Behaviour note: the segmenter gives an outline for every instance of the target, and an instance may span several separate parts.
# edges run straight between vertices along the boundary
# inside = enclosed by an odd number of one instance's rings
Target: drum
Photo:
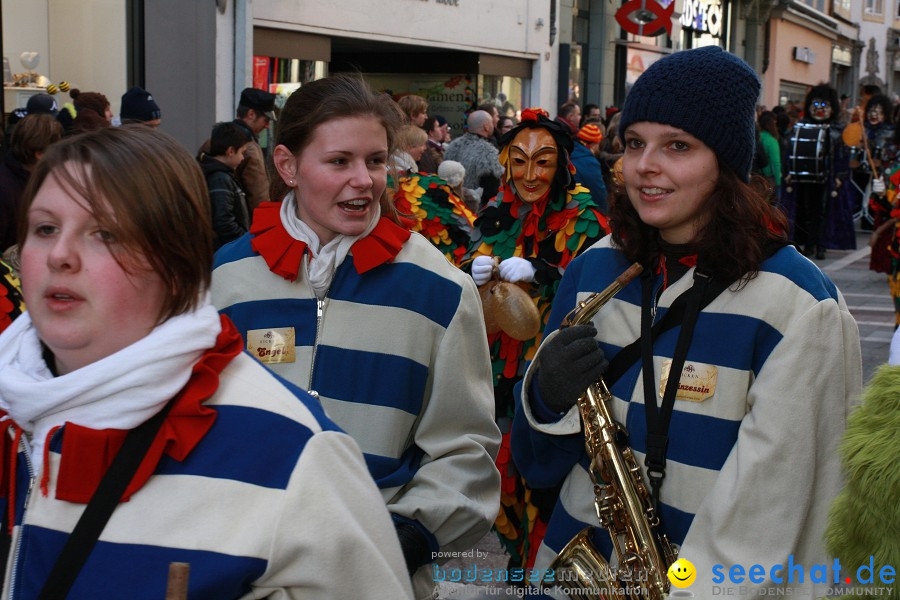
[[[825,124],[807,123],[796,123],[790,141],[788,156],[788,171],[795,183],[823,183],[828,179],[827,164],[829,126]]]

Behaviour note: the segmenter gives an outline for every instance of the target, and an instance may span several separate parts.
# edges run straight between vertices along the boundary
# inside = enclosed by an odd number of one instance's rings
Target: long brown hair
[[[288,98],[277,124],[274,145],[284,145],[294,156],[298,156],[312,140],[317,127],[330,120],[347,117],[370,116],[375,117],[386,130],[389,156],[395,150],[396,133],[405,118],[396,103],[386,94],[373,92],[361,78],[344,74],[339,74],[303,85]],[[382,215],[399,223],[389,186],[379,200]],[[270,197],[279,202],[288,194],[289,188],[278,175],[271,178]]]
[[[691,244],[698,254],[698,261],[714,276],[740,282],[740,288],[756,276],[762,263],[769,255],[772,245],[786,243],[787,222],[783,213],[767,202],[765,192],[766,181],[755,175],[748,184],[726,167],[720,166],[719,175],[715,188],[699,209],[709,215],[708,221],[700,228]],[[653,267],[660,256],[660,230],[643,223],[624,190],[619,188],[610,204],[610,223],[613,241],[631,261],[638,261],[646,268]]]

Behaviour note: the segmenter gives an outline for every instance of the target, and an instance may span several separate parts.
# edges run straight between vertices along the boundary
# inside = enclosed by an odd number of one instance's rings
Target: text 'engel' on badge
[[[293,327],[247,330],[247,350],[262,363],[271,364],[295,362],[295,331]]]

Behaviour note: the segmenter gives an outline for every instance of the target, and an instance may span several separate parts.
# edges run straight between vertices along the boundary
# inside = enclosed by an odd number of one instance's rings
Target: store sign
[[[460,74],[454,75],[430,75],[382,74],[368,73],[365,78],[373,89],[387,93],[396,98],[406,94],[418,94],[428,101],[428,115],[442,115],[451,125],[451,131],[454,137],[462,135],[468,111],[473,110],[477,104],[476,83],[473,76]]]
[[[720,37],[722,34],[723,18],[724,9],[722,0],[685,0],[680,22],[683,27],[708,34],[714,37]]]
[[[807,47],[793,47],[793,58],[800,62],[804,62],[810,64],[814,64],[816,56],[814,52]]]
[[[658,2],[654,0],[629,0],[623,4],[615,14],[615,19],[626,32],[641,36],[657,36],[665,32],[671,35],[672,25],[672,17],[675,6],[674,0],[662,0]]]
[[[433,0],[436,4],[460,7],[459,0]],[[421,2],[428,2],[433,1],[431,0],[415,0]]]

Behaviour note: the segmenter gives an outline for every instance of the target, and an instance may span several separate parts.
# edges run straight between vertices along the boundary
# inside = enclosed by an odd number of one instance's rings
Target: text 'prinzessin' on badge
[[[684,400],[694,402],[702,402],[714,395],[717,383],[717,366],[702,363],[686,362],[683,369],[676,394],[676,400]],[[663,361],[662,368],[659,394],[662,398],[669,378],[672,360],[668,359]]]
[[[295,351],[295,331],[293,327],[247,330],[247,351],[264,364],[274,364],[295,362],[296,358]]]

